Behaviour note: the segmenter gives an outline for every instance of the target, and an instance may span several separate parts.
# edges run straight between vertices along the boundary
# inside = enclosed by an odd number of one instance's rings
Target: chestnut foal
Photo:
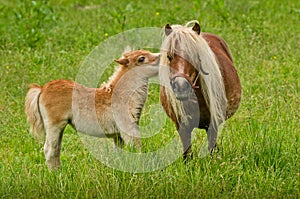
[[[75,82],[67,80],[57,80],[51,81],[43,86],[40,86],[32,83],[26,97],[25,108],[25,112],[27,116],[27,120],[30,124],[30,129],[35,135],[40,137],[45,130],[46,136],[46,140],[44,146],[44,152],[47,166],[51,169],[56,169],[60,167],[60,155],[63,132],[68,123],[78,131],[92,136],[113,138],[116,145],[122,146],[124,142],[140,146],[141,142],[139,136],[138,124],[141,112],[147,97],[148,87],[148,78],[158,75],[158,68],[159,54],[155,54],[145,50],[138,50],[130,52],[124,53],[122,58],[115,61],[121,65],[110,78],[108,83],[104,83],[100,88],[89,88]],[[113,110],[113,103],[117,103],[122,105],[122,101],[112,102],[113,95],[118,96],[122,96],[127,92],[134,89],[135,93],[131,97],[131,103],[126,104],[130,113],[126,115],[117,110]],[[116,121],[114,114],[120,114],[117,119],[123,118],[131,123],[127,124],[131,132],[123,132],[118,124],[121,121]],[[123,89],[114,89],[122,77],[126,76],[126,74],[131,76],[117,86]],[[134,73],[129,73],[132,71],[139,71]]]

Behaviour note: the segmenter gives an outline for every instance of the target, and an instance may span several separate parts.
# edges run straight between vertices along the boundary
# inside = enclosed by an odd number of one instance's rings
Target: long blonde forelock
[[[186,59],[189,62],[200,72],[200,81],[203,95],[211,114],[211,123],[219,124],[226,120],[226,108],[227,102],[224,84],[217,60],[213,52],[206,41],[202,36],[195,33],[189,25],[198,21],[194,20],[189,22],[185,26],[177,25],[172,25],[172,31],[170,35],[164,36],[161,50],[160,71],[160,79],[164,86],[168,86],[168,91],[166,94],[168,99],[174,108],[177,119],[185,120],[186,116],[184,116],[184,109],[181,102],[175,98],[175,96],[171,89],[169,77],[170,73],[169,65],[169,61],[167,57],[167,53],[175,53]],[[180,45],[176,44],[178,41]]]

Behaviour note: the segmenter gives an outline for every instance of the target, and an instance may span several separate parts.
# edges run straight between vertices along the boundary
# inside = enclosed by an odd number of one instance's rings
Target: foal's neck
[[[128,68],[123,66],[120,66],[120,67],[116,69],[114,73],[109,79],[108,83],[106,84],[105,85],[106,88],[113,89],[118,82],[121,78],[128,70]]]

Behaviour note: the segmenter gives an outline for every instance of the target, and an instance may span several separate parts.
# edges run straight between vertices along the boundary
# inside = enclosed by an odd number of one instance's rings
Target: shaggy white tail
[[[31,84],[30,86],[30,90],[28,92],[26,96],[25,105],[25,111],[27,118],[27,122],[31,123],[30,124],[30,130],[34,135],[37,138],[42,138],[43,136],[44,126],[41,114],[40,115],[39,104],[39,98],[41,91],[41,87],[35,84]]]

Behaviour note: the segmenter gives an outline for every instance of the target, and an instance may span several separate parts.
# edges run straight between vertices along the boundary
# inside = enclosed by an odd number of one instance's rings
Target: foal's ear
[[[170,25],[168,23],[165,27],[165,33],[167,37],[172,31],[172,29]]]
[[[127,53],[131,51],[132,51],[132,49],[128,44],[125,48],[123,53]]]
[[[121,65],[126,66],[129,64],[129,59],[124,58],[120,58],[116,60],[113,60]]]
[[[194,31],[199,35],[201,31],[200,25],[197,23],[196,22],[192,29]]]

